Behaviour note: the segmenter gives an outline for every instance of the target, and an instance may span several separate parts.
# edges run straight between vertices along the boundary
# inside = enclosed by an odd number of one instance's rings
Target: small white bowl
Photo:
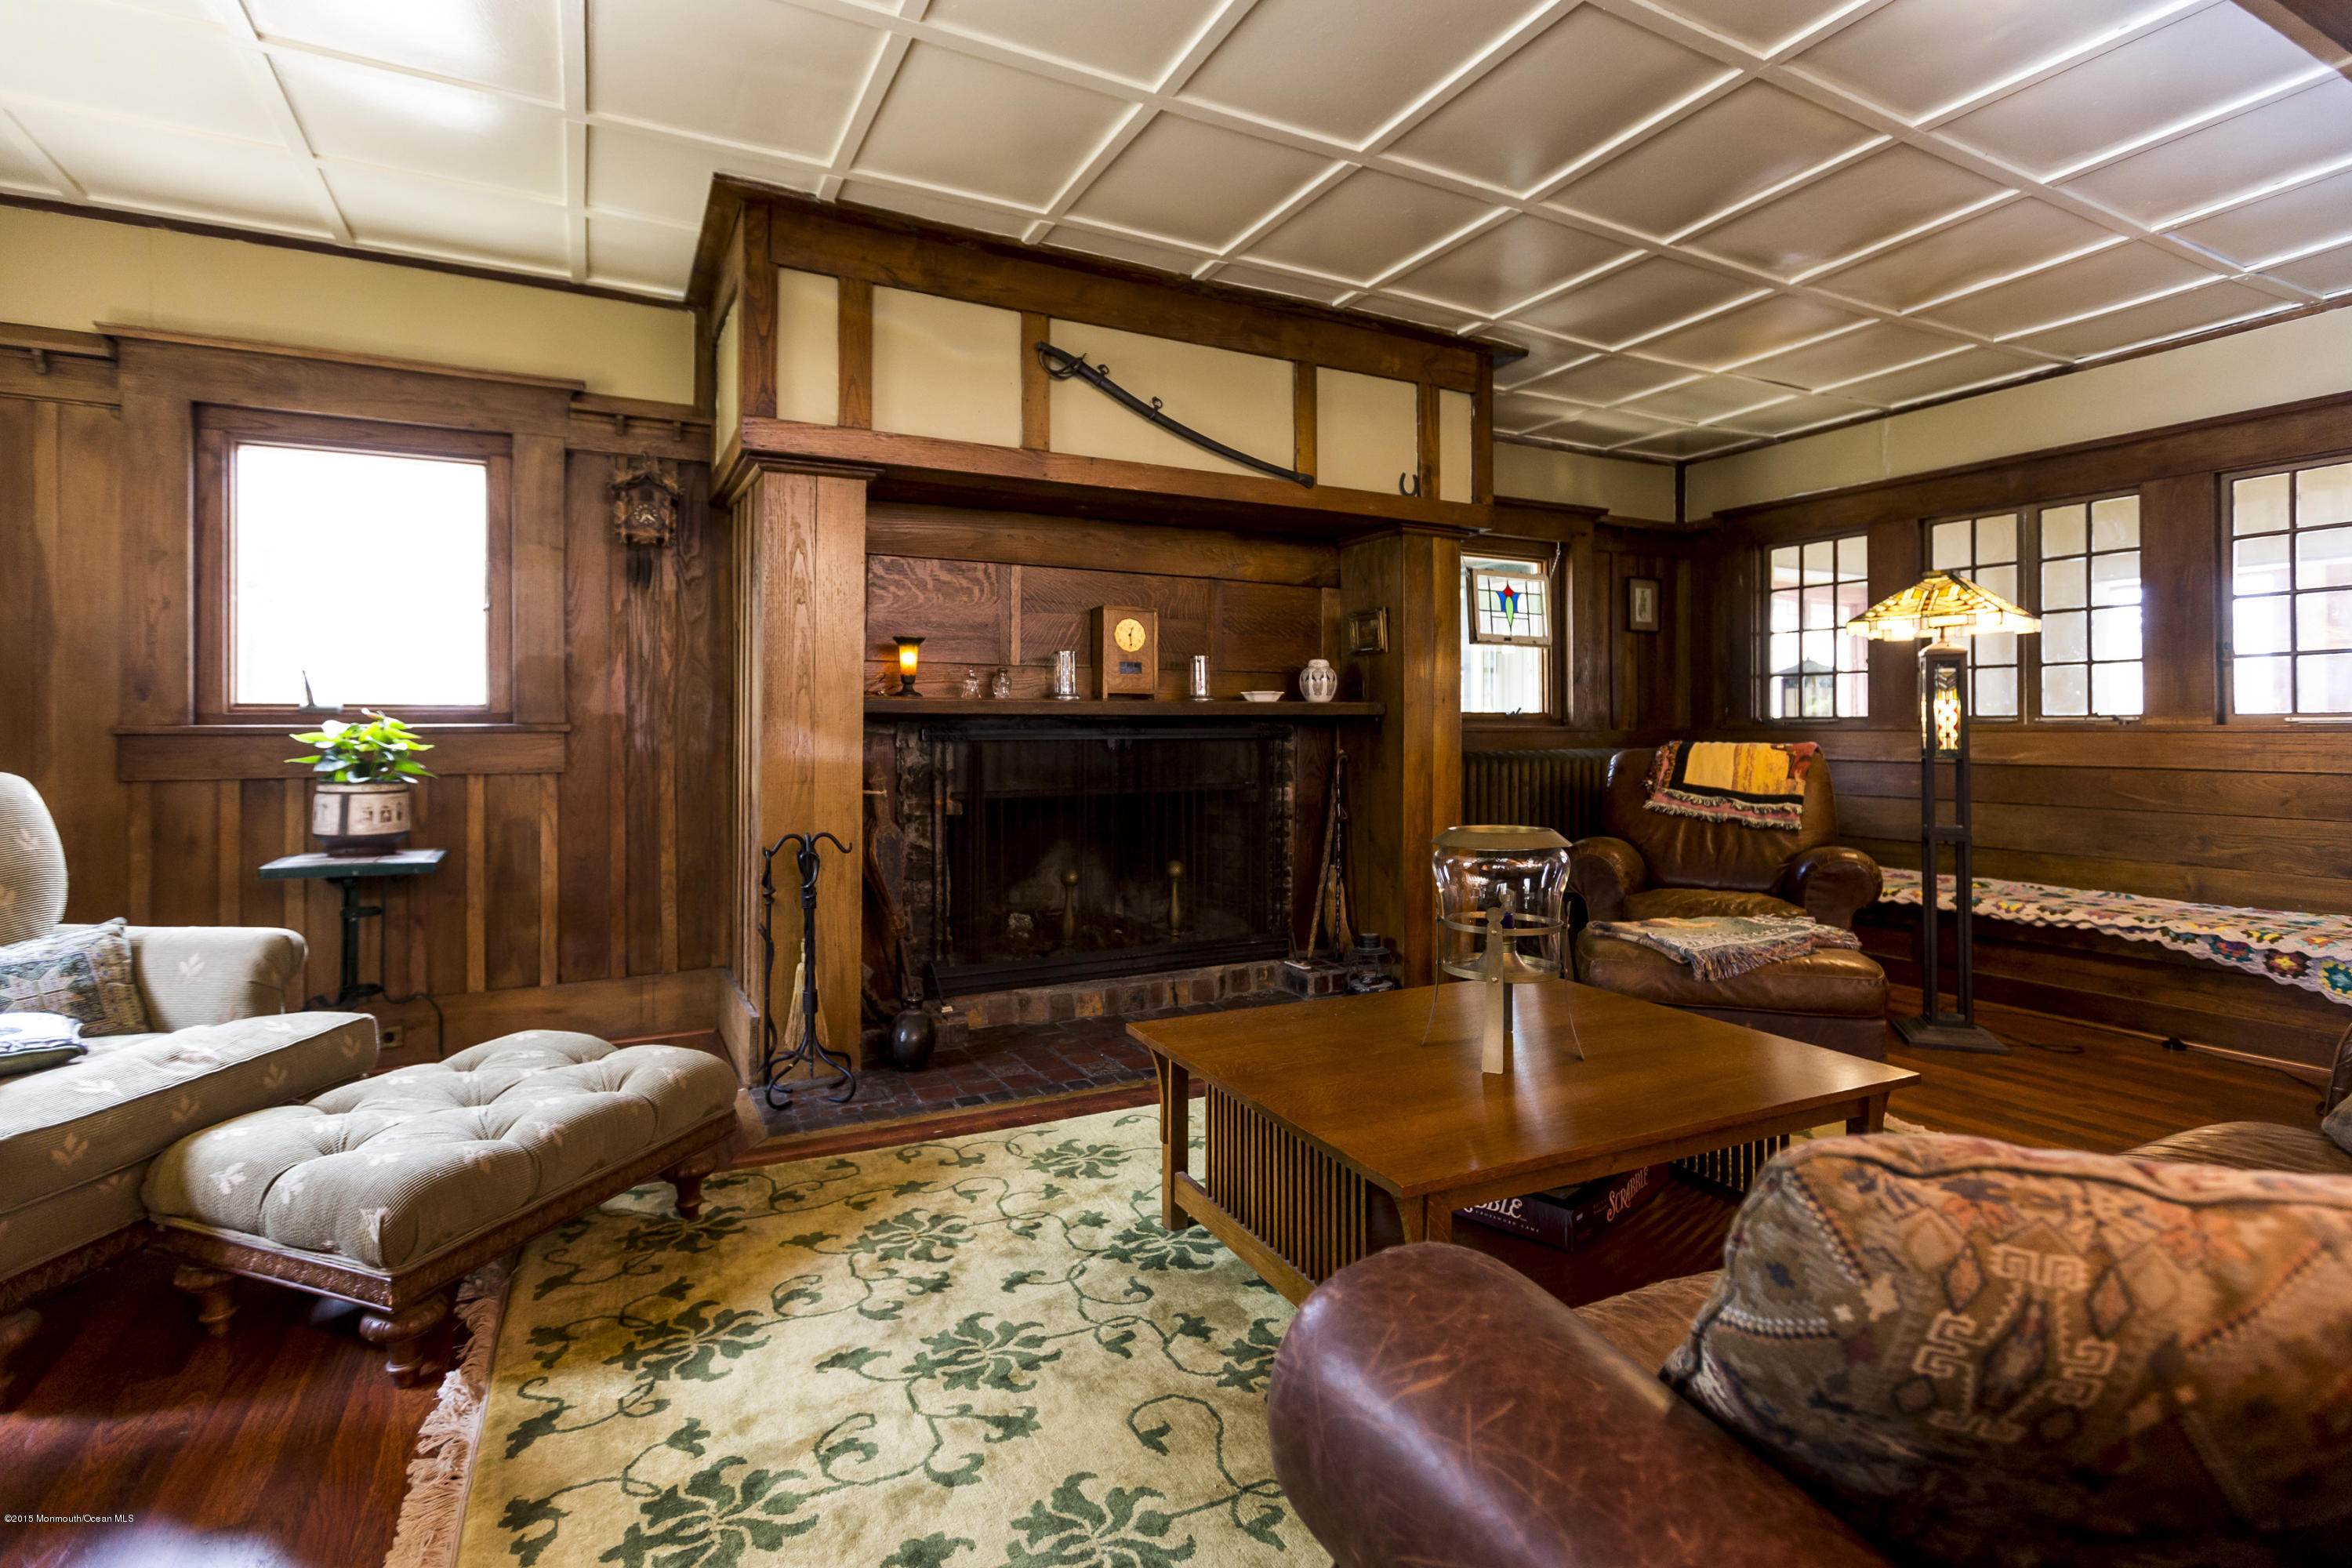
[[[1279,689],[1270,690],[1245,690],[1240,694],[1244,700],[1263,703],[1275,702],[1280,700],[1286,693]]]

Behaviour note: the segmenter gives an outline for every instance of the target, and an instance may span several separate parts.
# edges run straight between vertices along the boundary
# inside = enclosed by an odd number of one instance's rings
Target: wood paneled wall
[[[1972,728],[1978,874],[2255,908],[2352,912],[2351,724],[2223,717],[2225,477],[2236,470],[2326,458],[2352,449],[2352,397],[2337,397],[1739,511],[1715,533],[1712,570],[1721,607],[1705,658],[1723,673],[1714,688],[1710,735],[1801,735],[1822,742],[1834,767],[1844,838],[1894,866],[1918,866],[1919,781],[1916,644],[1874,646],[1869,719],[1801,725],[1757,725],[1748,710],[1758,549],[1773,543],[1864,531],[1870,539],[1872,596],[1892,594],[1918,577],[1922,523],[2137,489],[2141,500],[2147,710],[2138,721],[1979,721]],[[2304,991],[2164,953],[2148,944],[2091,943],[2073,935],[2011,927],[1993,930],[1979,949],[1980,984],[1987,996],[2305,1063],[2325,1060],[2352,1013]],[[1898,928],[1880,946],[1907,960],[1910,942]]]
[[[1550,672],[1551,712],[1546,716],[1463,715],[1464,745],[1473,750],[1647,745],[1685,731],[1711,712],[1717,586],[1712,559],[1718,547],[1706,530],[1612,522],[1592,509],[1504,500],[1496,506],[1496,531],[1467,549],[1557,546],[1560,555],[1553,589],[1562,610]],[[1628,624],[1628,582],[1645,577],[1659,583],[1659,631],[1637,633]]]
[[[716,1020],[712,969],[726,963],[731,937],[731,611],[727,519],[709,506],[707,466],[686,460],[677,541],[633,563],[611,526],[612,453],[698,454],[703,436],[679,428],[685,410],[582,409],[561,389],[508,387],[452,375],[215,348],[202,351],[199,379],[165,355],[119,374],[98,339],[37,374],[28,354],[0,348],[0,767],[30,777],[58,818],[70,868],[69,918],[166,924],[286,925],[308,937],[310,960],[289,1000],[335,990],[339,945],[336,889],[325,883],[260,880],[262,861],[310,848],[307,786],[280,726],[192,726],[186,475],[173,488],[167,466],[187,443],[169,437],[201,401],[236,395],[258,408],[509,432],[516,439],[517,568],[518,712],[527,722],[436,730],[412,843],[449,852],[434,876],[362,885],[388,919],[365,926],[360,973],[399,994],[427,991],[448,1009],[450,1048],[540,1021],[630,1034],[709,1027]],[[432,1054],[432,1014],[419,1003],[383,1013],[411,1031],[403,1056]],[[159,417],[171,427],[159,444],[146,431]]]
[[[1160,619],[1159,696],[1183,698],[1192,656],[1209,655],[1213,695],[1225,699],[1249,688],[1295,690],[1297,675],[1310,658],[1339,659],[1339,550],[1333,545],[1143,524],[878,501],[869,507],[866,581],[866,652],[868,690],[887,694],[898,689],[894,637],[922,637],[920,689],[928,696],[952,696],[967,670],[1011,669],[1016,698],[1046,696],[1056,649],[1078,653],[1081,694],[1093,692],[1087,613],[1107,603],[1152,609]]]

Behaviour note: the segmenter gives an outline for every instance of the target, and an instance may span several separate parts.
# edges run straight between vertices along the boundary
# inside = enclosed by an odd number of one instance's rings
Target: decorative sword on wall
[[[1203,450],[1266,475],[1312,488],[1316,482],[1313,476],[1246,454],[1193,429],[1165,414],[1160,398],[1145,400],[1112,381],[1107,365],[1090,364],[1082,354],[1073,354],[1042,340],[1034,346],[1049,376],[1056,380],[1081,379],[1148,422]]]

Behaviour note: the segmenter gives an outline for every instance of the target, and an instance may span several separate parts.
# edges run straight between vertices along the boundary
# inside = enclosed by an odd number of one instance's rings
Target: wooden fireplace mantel
[[[1293,722],[1378,720],[1386,714],[1385,703],[1367,701],[1255,703],[1238,700],[1069,700],[977,699],[867,696],[863,706],[867,719],[952,718],[978,721],[1005,717],[1042,717],[1157,721],[1223,719]]]

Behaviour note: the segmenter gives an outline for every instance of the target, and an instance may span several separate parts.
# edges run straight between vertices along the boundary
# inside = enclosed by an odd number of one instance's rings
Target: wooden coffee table
[[[1131,1024],[1128,1034],[1152,1052],[1162,1114],[1162,1222],[1176,1231],[1202,1224],[1294,1302],[1347,1264],[1395,1241],[1450,1241],[1454,1210],[1843,1121],[1851,1132],[1880,1130],[1890,1092],[1918,1081],[1916,1073],[1560,980],[1518,989],[1514,1070],[1491,1078],[1479,1069],[1480,985],[1463,984]],[[1192,1079],[1206,1082],[1204,1177],[1187,1172]],[[1572,1028],[1586,1059],[1569,1047]]]

